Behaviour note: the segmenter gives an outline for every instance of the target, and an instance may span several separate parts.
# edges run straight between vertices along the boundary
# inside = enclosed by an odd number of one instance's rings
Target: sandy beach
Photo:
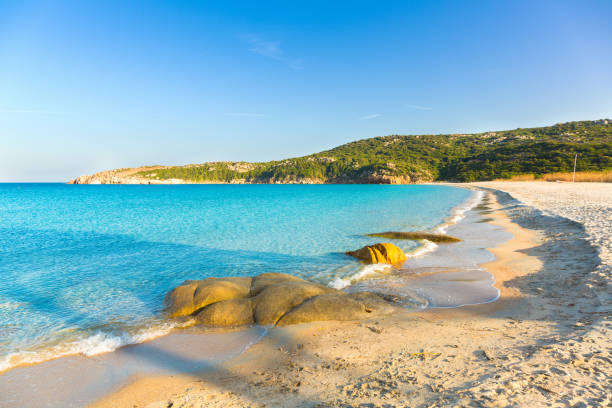
[[[610,248],[612,184],[579,183],[492,182],[469,185],[489,192],[479,210],[490,218],[489,222],[503,227],[514,236],[511,240],[491,250],[497,259],[485,266],[495,277],[501,296],[496,302],[453,309],[430,309],[420,312],[400,311],[388,317],[358,322],[322,322],[272,329],[264,339],[241,355],[210,371],[196,375],[161,376],[136,379],[129,385],[95,403],[92,407],[255,407],[274,406],[309,407],[338,406],[342,407],[457,406],[610,406],[609,388],[612,376],[609,277],[612,263]]]
[[[0,332],[0,408],[249,408],[612,407],[612,23],[612,0],[514,1],[283,2],[0,0]]]

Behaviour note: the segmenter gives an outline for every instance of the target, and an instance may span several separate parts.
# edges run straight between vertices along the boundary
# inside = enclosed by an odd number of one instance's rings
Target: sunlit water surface
[[[285,272],[340,287],[348,286],[364,268],[343,252],[380,241],[362,234],[383,231],[432,230],[451,214],[452,209],[469,199],[473,193],[466,190],[443,186],[325,185],[197,185],[151,186],[32,184],[0,184],[0,370],[28,361],[41,361],[57,355],[80,353],[90,355],[112,350],[124,344],[141,342],[168,332],[173,324],[160,318],[164,293],[185,280],[217,276],[255,275],[264,272]],[[421,244],[410,241],[393,241],[407,252],[414,251]]]

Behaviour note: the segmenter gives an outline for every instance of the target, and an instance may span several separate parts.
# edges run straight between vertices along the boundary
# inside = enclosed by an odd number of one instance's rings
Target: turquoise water
[[[40,361],[58,355],[76,353],[93,354],[160,335],[171,329],[171,325],[159,318],[164,294],[184,280],[218,276],[252,275],[264,272],[285,272],[327,283],[354,273],[362,266],[343,252],[379,241],[362,234],[388,230],[429,230],[441,223],[453,208],[470,197],[470,191],[444,186],[323,185],[194,185],[148,186],[36,184],[0,184],[0,370],[28,361]],[[398,242],[406,251],[416,247],[416,243]]]

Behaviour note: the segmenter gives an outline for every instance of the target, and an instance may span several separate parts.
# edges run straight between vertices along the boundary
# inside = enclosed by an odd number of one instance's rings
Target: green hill
[[[356,183],[378,183],[415,182],[442,180],[453,181],[470,181],[506,178],[527,173],[536,175],[557,172],[572,171],[574,155],[578,153],[578,169],[582,171],[596,171],[612,168],[612,121],[607,120],[562,123],[552,126],[473,134],[427,135],[395,135],[365,139],[345,144],[329,150],[303,157],[260,163],[232,162],[213,162],[193,165],[159,168],[137,172],[136,176],[152,180],[180,179],[193,182],[226,182],[275,183],[300,182]]]
[[[521,129],[473,134],[425,135],[395,135],[365,139],[345,144],[329,150],[307,156],[277,161],[256,163],[240,162],[212,162],[182,166],[156,166],[106,171],[89,176],[81,176],[70,182],[80,184],[130,183],[143,184],[170,183],[407,183],[434,181],[478,181],[512,177],[527,174],[540,175],[573,171],[574,155],[578,154],[578,170],[585,172],[612,169],[612,120],[603,119],[595,121],[569,122],[546,127]]]

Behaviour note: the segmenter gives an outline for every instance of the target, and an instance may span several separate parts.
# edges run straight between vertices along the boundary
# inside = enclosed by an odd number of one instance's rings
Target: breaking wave
[[[470,198],[460,205],[456,207],[451,210],[451,215],[441,224],[434,229],[435,233],[445,234],[449,226],[457,223],[465,217],[465,213],[469,211],[475,207],[480,204],[484,196],[484,192],[480,190],[476,190]]]
[[[35,364],[65,356],[74,355],[94,356],[100,354],[111,352],[121,347],[129,345],[143,343],[168,334],[175,328],[186,327],[192,325],[192,321],[189,320],[181,322],[164,322],[154,327],[137,329],[132,333],[126,332],[106,332],[99,330],[80,339],[65,341],[49,347],[45,347],[32,351],[22,351],[11,353],[0,358],[0,372],[22,365]]]

